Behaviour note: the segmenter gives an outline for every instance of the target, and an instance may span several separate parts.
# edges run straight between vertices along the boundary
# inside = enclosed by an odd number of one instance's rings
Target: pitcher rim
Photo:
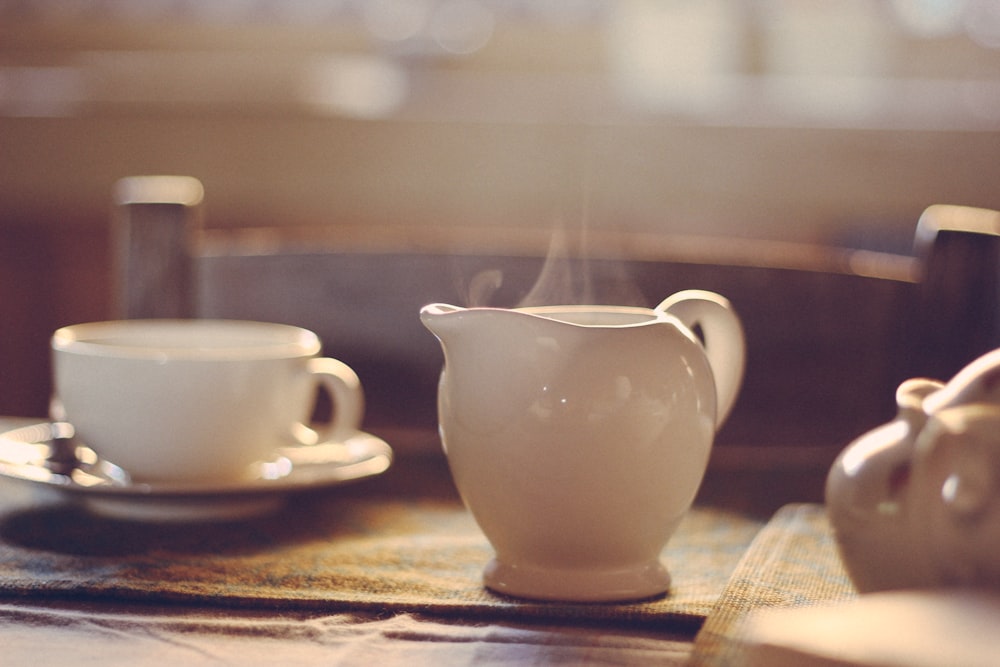
[[[487,306],[458,307],[447,304],[428,304],[421,311],[445,307],[449,310],[435,313],[441,315],[455,314],[467,311],[515,313],[548,320],[566,325],[587,328],[628,328],[646,326],[650,324],[665,322],[676,323],[676,318],[664,311],[648,307],[593,304],[561,304],[507,308]],[[568,316],[588,314],[623,316],[631,320],[618,322],[583,322],[565,318]]]

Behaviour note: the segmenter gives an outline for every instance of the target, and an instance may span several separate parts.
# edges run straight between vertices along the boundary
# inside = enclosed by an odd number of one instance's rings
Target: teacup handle
[[[745,364],[745,339],[742,325],[729,301],[720,295],[713,292],[702,290],[685,290],[668,297],[657,306],[656,310],[666,312],[680,320],[684,326],[693,331],[698,327],[703,335],[703,346],[715,379],[717,399],[716,428],[720,427],[731,411],[742,381]]]
[[[358,431],[363,414],[364,403],[360,380],[354,371],[346,364],[338,360],[326,357],[318,357],[308,360],[307,372],[314,377],[319,385],[328,391],[333,405],[332,420],[324,424],[303,425],[296,431],[296,438],[304,444],[313,444],[332,441],[343,441]]]

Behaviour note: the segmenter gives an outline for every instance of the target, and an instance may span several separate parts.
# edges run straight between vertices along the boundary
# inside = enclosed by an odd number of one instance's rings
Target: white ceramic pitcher
[[[703,477],[714,435],[734,403],[742,378],[745,351],[742,327],[727,299],[706,291],[685,291],[668,298],[655,309],[607,306],[561,306],[515,309],[467,308],[434,303],[421,309],[422,322],[441,340],[445,358],[438,398],[440,433],[457,488],[497,554],[483,575],[486,585],[496,591],[521,597],[582,601],[636,599],[663,593],[671,580],[660,560],[661,551],[691,505]]]

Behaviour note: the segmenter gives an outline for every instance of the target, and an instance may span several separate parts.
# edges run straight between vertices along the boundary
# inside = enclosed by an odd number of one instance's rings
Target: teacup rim
[[[151,318],[131,320],[127,319],[86,322],[59,327],[51,336],[52,351],[97,357],[162,360],[265,359],[275,359],[314,356],[320,352],[321,344],[317,335],[308,329],[283,323],[248,320],[204,318]],[[272,341],[262,341],[240,345],[205,348],[174,345],[130,344],[119,341],[98,339],[150,331],[176,330],[181,329],[211,328],[244,332],[281,333]]]

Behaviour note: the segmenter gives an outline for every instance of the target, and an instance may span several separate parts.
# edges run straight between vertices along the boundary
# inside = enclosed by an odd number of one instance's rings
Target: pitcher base
[[[627,568],[609,569],[556,569],[527,565],[511,565],[493,558],[485,568],[483,578],[486,587],[501,594],[528,599],[571,602],[604,602],[641,600],[661,595],[669,590],[671,578],[664,566],[658,561]]]

